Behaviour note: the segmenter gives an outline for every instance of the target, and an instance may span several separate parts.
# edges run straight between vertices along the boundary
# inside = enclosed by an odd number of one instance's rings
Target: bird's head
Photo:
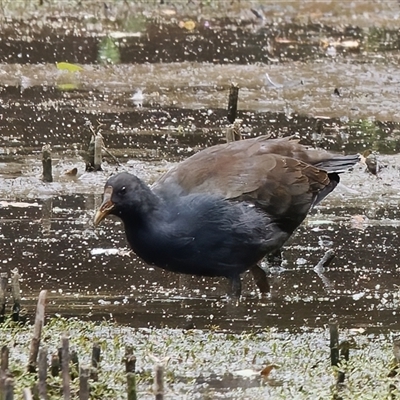
[[[116,175],[109,178],[105,185],[103,197],[103,201],[94,218],[94,225],[97,226],[107,215],[111,214],[123,217],[124,212],[132,212],[141,196],[140,194],[145,184],[138,178],[134,175],[125,172]]]

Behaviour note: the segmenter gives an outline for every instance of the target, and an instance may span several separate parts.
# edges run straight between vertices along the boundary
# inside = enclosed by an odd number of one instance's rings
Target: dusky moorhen
[[[103,202],[95,216],[94,222],[96,226],[109,214],[116,215],[123,221],[128,242],[135,253],[147,263],[175,272],[203,276],[225,276],[231,281],[233,296],[240,296],[241,290],[240,274],[247,270],[251,271],[261,292],[269,292],[269,286],[266,274],[257,264],[266,255],[281,248],[286,241],[305,218],[308,212],[337,186],[340,173],[350,168],[359,161],[359,155],[339,155],[301,145],[293,138],[270,139],[261,135],[260,137],[213,146],[197,153],[177,165],[167,172],[150,188],[136,176],[123,172],[109,178],[105,185]]]

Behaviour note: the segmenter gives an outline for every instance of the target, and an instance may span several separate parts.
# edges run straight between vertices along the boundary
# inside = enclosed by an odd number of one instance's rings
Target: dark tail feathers
[[[356,154],[354,155],[335,155],[331,158],[312,165],[323,170],[329,173],[340,173],[345,171],[352,167],[360,161],[360,155]]]
[[[327,195],[333,191],[340,181],[340,177],[339,177],[338,173],[328,173],[329,178],[330,182],[324,189],[319,192],[312,205],[312,207],[313,207],[319,204]]]

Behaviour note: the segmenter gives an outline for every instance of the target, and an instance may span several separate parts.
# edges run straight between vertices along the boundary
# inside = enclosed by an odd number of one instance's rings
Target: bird
[[[306,217],[310,210],[334,190],[339,182],[339,174],[353,167],[360,159],[359,154],[343,155],[304,146],[294,137],[270,139],[267,135],[211,146],[196,153],[173,167],[158,179],[151,187],[136,176],[127,172],[122,172],[110,177],[106,182],[102,202],[94,217],[94,226],[98,225],[108,215],[115,215],[123,221],[127,240],[133,251],[147,263],[173,272],[201,276],[226,277],[230,283],[229,295],[236,298],[241,296],[241,276],[245,271],[250,270],[261,293],[268,293],[270,288],[266,273],[259,264],[265,256],[280,249]]]

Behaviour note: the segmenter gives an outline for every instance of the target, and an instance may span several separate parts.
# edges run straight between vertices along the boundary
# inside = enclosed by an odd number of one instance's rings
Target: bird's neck
[[[155,194],[147,185],[144,184],[137,187],[135,194],[130,200],[127,207],[120,209],[118,215],[124,223],[127,238],[129,243],[135,252],[140,256],[142,256],[142,248],[147,246],[146,242],[148,242],[147,238],[151,235],[154,230],[158,230],[161,225],[162,227],[164,218],[166,218],[167,210],[164,200]]]
[[[137,192],[127,208],[122,208],[119,213],[119,216],[126,226],[138,227],[156,216],[163,214],[162,209],[163,211],[164,204],[163,200],[155,194],[152,191],[148,186],[143,184],[143,185],[137,188]]]
[[[145,261],[150,264],[154,264],[154,258],[157,254],[157,249],[154,249],[152,243],[152,238],[160,234],[162,235],[162,231],[165,224],[166,212],[162,200],[158,199],[157,203],[148,203],[143,208],[141,213],[132,214],[123,219],[127,241],[134,252]]]

